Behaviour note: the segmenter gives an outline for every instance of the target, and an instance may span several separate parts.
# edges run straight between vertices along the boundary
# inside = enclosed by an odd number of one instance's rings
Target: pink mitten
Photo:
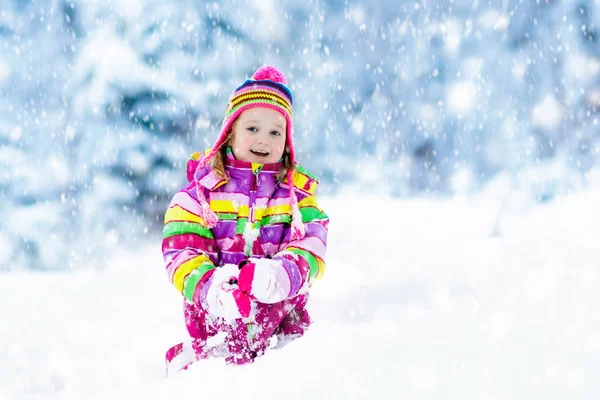
[[[223,318],[228,321],[240,318],[248,318],[252,311],[252,301],[249,296],[238,288],[237,281],[237,276],[239,272],[238,266],[231,264],[226,264],[216,270],[211,278],[210,285],[206,294],[206,302],[208,306],[208,310],[212,315]]]
[[[273,304],[286,299],[290,295],[291,287],[291,283],[288,273],[284,267],[281,260],[269,259],[264,258],[262,259],[250,258],[242,268],[239,274],[238,283],[239,289],[248,294],[253,298],[262,303]]]

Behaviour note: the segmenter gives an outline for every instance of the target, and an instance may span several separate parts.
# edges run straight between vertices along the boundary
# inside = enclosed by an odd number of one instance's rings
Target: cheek
[[[285,149],[286,143],[285,141],[279,141],[276,145],[276,147],[277,151],[283,153],[284,149]]]
[[[249,144],[250,142],[247,137],[237,137],[236,140],[232,141],[232,148],[237,149],[239,153],[240,152],[245,151],[249,148]]]

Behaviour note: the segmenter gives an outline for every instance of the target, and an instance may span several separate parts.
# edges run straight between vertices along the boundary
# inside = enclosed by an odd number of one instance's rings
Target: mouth
[[[259,150],[250,150],[251,153],[259,157],[267,157],[270,153],[265,151]]]

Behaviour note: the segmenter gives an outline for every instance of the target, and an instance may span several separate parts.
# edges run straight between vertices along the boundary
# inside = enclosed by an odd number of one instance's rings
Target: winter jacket
[[[169,278],[188,301],[198,304],[202,287],[212,274],[215,268],[225,264],[237,264],[250,257],[261,258],[266,257],[281,260],[289,275],[292,283],[289,298],[307,289],[324,271],[329,217],[318,205],[315,193],[319,181],[298,164],[292,175],[292,179],[304,230],[302,239],[291,240],[291,229],[292,211],[290,205],[290,189],[288,179],[278,182],[277,177],[282,164],[258,164],[236,160],[231,156],[224,161],[227,178],[220,178],[209,165],[201,167],[200,162],[205,155],[209,154],[210,149],[202,153],[193,154],[187,164],[188,184],[175,194],[165,215],[162,251]],[[204,219],[203,205],[210,208],[217,216],[216,226],[210,229]]]

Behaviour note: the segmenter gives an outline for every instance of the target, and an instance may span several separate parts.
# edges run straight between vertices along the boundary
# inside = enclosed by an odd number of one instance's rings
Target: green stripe
[[[299,173],[303,174],[316,181],[318,181],[318,178],[306,170],[303,166],[299,165],[296,165],[295,168]]]
[[[238,220],[236,228],[236,234],[240,234],[243,235],[245,231],[247,223],[248,223],[248,218],[239,218]],[[262,225],[261,221],[254,221],[253,226],[254,228],[258,228]]]
[[[315,278],[318,272],[318,265],[317,260],[313,254],[307,251],[299,249],[289,249],[290,252],[297,254],[305,258],[309,265],[310,266],[309,281],[310,282]]]
[[[227,114],[226,118],[230,116],[232,114],[238,109],[250,103],[254,103],[258,102],[270,104],[275,105],[283,109],[290,118],[291,120],[291,115],[285,107],[280,103],[273,101],[265,99],[259,98],[261,99],[253,99],[255,98],[244,101],[242,101],[239,105],[234,108]]]
[[[237,219],[238,215],[237,213],[217,213],[219,220],[233,220]]]
[[[236,229],[236,234],[240,234],[243,235],[247,222],[248,222],[248,218],[244,217],[240,217],[237,222]]]
[[[300,212],[302,216],[302,221],[305,223],[310,222],[314,220],[320,220],[327,219],[328,217],[325,213],[325,212],[316,208],[311,206],[306,206],[308,207],[302,207],[300,208]]]
[[[214,239],[213,234],[211,230],[204,227],[197,223],[189,222],[168,222],[164,227],[163,233],[163,237],[166,238],[176,235],[183,234],[190,234],[188,233],[196,234],[205,238]]]
[[[208,263],[204,263],[196,269],[189,274],[184,280],[184,284],[183,293],[185,297],[191,302],[193,302],[193,298],[196,287],[198,283],[207,272],[215,268],[213,264]]]
[[[275,215],[263,217],[261,223],[262,226],[274,224],[279,223],[290,223],[291,221],[291,215],[287,214],[282,214],[280,215]]]

